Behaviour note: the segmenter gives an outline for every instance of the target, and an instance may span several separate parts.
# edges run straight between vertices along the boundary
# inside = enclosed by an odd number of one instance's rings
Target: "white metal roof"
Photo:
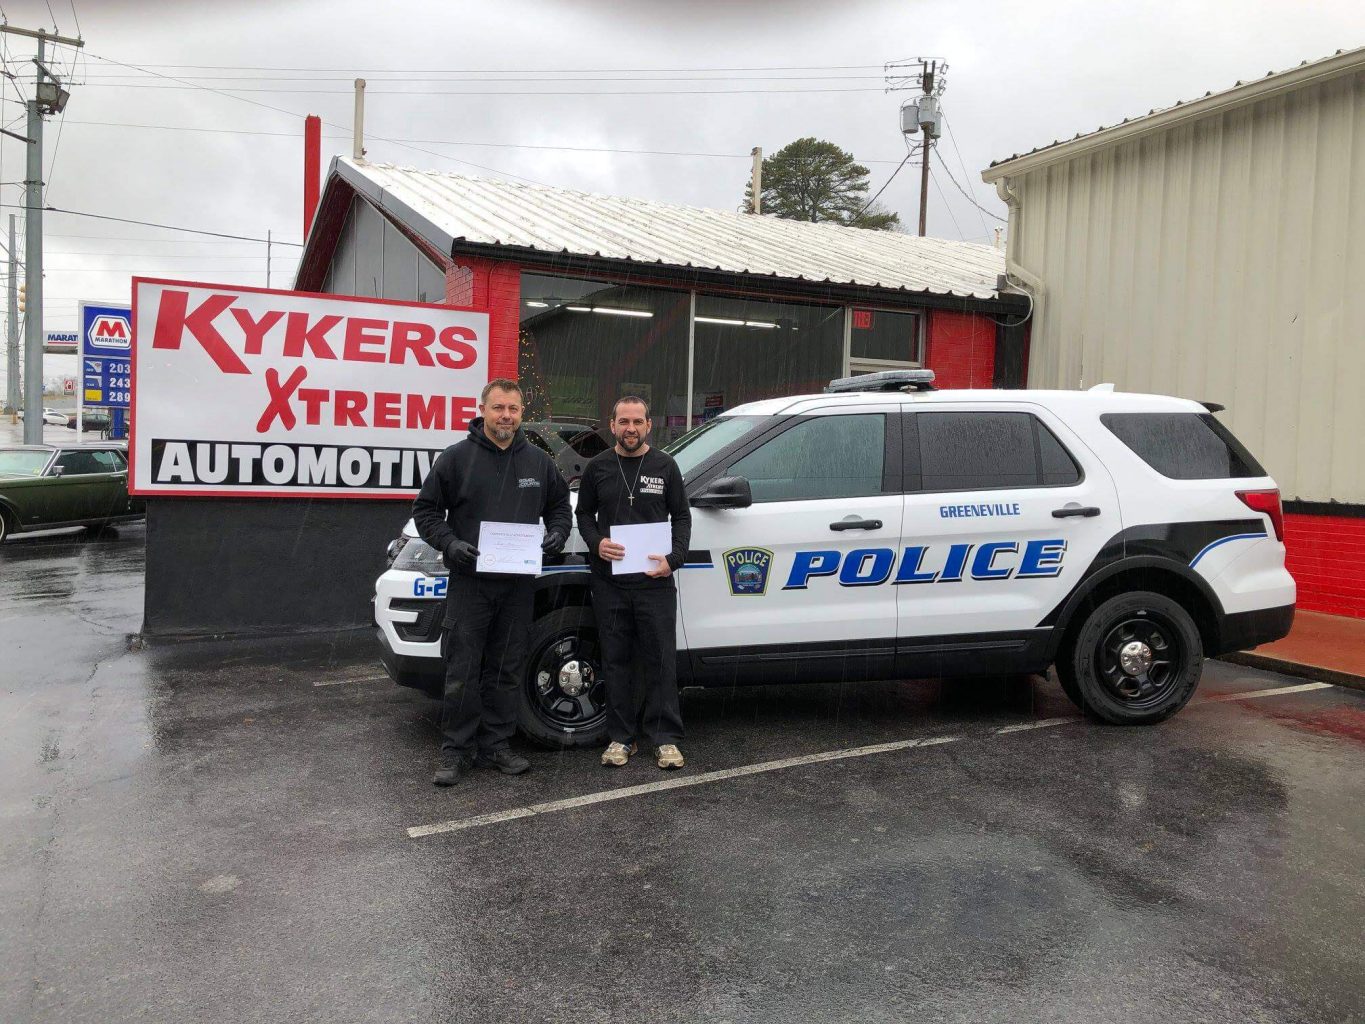
[[[458,242],[594,257],[679,268],[700,269],[964,297],[996,298],[997,277],[1005,268],[1003,252],[985,245],[821,223],[810,223],[482,178],[427,171],[337,158],[331,172],[446,253]]]
[[[1170,107],[1150,109],[1147,114],[1125,119],[1117,125],[1102,126],[1088,133],[1078,133],[1070,139],[1060,140],[994,162],[981,174],[984,181],[993,182],[1000,178],[1024,173],[1042,166],[1160,130],[1177,123],[1219,112],[1343,75],[1359,73],[1365,68],[1365,47],[1339,50],[1327,57],[1314,61],[1304,61],[1296,67],[1280,72],[1269,71],[1263,78],[1237,82],[1233,87],[1188,101],[1179,101]]]

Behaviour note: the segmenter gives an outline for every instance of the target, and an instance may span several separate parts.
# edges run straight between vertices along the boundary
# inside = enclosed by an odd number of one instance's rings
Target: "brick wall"
[[[460,256],[446,275],[446,301],[452,305],[487,309],[490,315],[490,377],[516,377],[520,312],[520,266],[514,263],[477,259]]]
[[[931,309],[928,316],[925,365],[936,373],[935,386],[941,389],[958,388],[990,388],[993,384],[996,337],[996,324],[991,318],[980,314]]]
[[[1299,608],[1365,619],[1365,580],[1360,571],[1365,562],[1365,518],[1287,513],[1285,519],[1286,565],[1298,584],[1297,604]]]

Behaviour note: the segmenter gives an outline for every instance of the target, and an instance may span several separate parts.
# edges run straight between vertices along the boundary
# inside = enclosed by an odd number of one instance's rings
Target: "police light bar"
[[[833,380],[823,389],[825,393],[880,392],[909,391],[932,391],[935,374],[931,369],[902,369],[862,374]]]

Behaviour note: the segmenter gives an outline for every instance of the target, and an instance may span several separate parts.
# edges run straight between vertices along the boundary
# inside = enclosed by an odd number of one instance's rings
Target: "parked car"
[[[571,488],[576,488],[587,463],[591,458],[610,447],[613,442],[605,437],[592,421],[555,419],[524,423],[522,429],[528,441],[548,453]]]
[[[0,542],[15,533],[76,526],[97,527],[144,518],[145,500],[129,496],[126,451],[122,445],[43,445],[0,446]]]
[[[74,426],[74,421],[69,422],[68,414],[60,412],[54,409],[45,406],[42,411],[42,416],[44,424],[58,426]],[[24,419],[25,414],[23,409],[19,409],[16,414],[20,420]]]
[[[85,409],[82,414],[81,425],[82,431],[108,431],[112,425],[112,417],[109,411],[102,409]],[[69,429],[76,430],[77,426],[77,418],[73,415],[64,423]]]
[[[1184,707],[1199,683],[1204,659],[1286,636],[1294,616],[1296,584],[1285,568],[1282,509],[1276,483],[1207,407],[1191,400],[1112,391],[933,391],[930,371],[893,371],[831,382],[828,393],[767,400],[730,409],[667,446],[682,472],[692,513],[691,550],[677,576],[679,685],[815,682],[1041,672],[1053,665],[1068,698],[1099,719],[1133,725],[1159,722]],[[584,544],[575,530],[564,555],[547,561],[536,581],[536,610],[521,691],[519,727],[531,738],[553,745],[590,745],[604,738],[606,707]],[[440,557],[408,523],[376,585],[375,612],[383,661],[396,683],[437,690],[441,679],[440,634],[448,578]]]

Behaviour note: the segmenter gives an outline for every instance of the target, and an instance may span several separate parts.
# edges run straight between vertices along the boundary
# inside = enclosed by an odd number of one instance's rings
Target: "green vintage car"
[[[0,542],[14,533],[77,526],[98,527],[145,517],[145,500],[128,495],[128,471],[125,446],[115,444],[72,444],[66,445],[0,445]]]

